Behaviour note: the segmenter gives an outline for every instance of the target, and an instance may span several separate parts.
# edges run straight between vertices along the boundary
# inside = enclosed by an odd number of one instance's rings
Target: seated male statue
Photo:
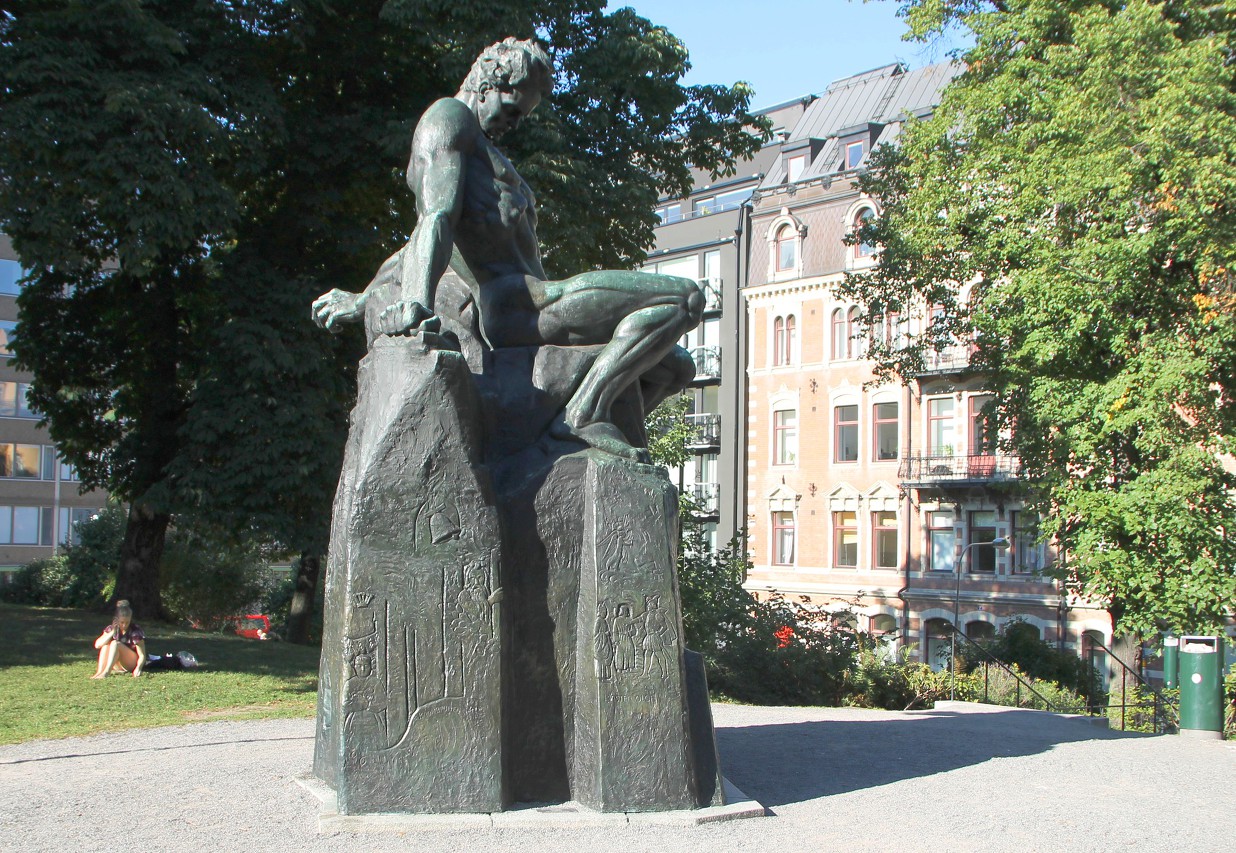
[[[676,341],[700,321],[705,299],[696,283],[685,278],[626,271],[590,271],[562,281],[548,281],[540,258],[533,193],[494,141],[525,118],[553,88],[552,60],[536,43],[509,38],[482,51],[456,96],[439,100],[427,109],[415,129],[407,180],[416,197],[418,221],[407,245],[387,262],[363,295],[334,289],[313,302],[313,319],[329,331],[364,317],[366,303],[383,281],[399,281],[399,295],[378,314],[377,331],[392,336],[440,329],[434,301],[440,280],[449,272],[466,284],[479,315],[480,332],[491,347],[604,345],[550,433],[619,456],[642,460],[647,458],[612,421],[611,406],[622,392],[638,380],[646,410],[690,383],[695,369]]]

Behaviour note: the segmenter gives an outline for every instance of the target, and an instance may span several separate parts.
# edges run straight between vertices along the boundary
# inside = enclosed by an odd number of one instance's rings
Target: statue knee
[[[705,307],[705,297],[703,291],[696,282],[688,279],[682,279],[685,285],[685,309],[688,315],[692,327],[700,323]]]

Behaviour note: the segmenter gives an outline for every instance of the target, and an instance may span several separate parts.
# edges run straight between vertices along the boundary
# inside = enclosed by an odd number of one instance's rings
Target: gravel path
[[[29,851],[349,851],[564,851],[679,852],[704,851],[1036,851],[1232,851],[1236,840],[1236,743],[1119,734],[1085,721],[1036,712],[961,705],[926,712],[896,713],[853,709],[773,708],[722,705],[714,707],[723,766],[732,782],[769,808],[773,816],[683,829],[632,826],[602,829],[417,831],[404,835],[316,835],[316,800],[291,780],[311,766],[313,728],[310,720],[211,723],[0,747],[0,850]]]

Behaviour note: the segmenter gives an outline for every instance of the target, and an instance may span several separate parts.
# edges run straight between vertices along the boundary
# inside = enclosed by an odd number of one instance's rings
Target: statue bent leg
[[[653,405],[690,381],[689,373],[671,359],[668,371],[661,365],[673,351],[679,338],[700,322],[705,296],[694,281],[679,277],[620,271],[588,272],[561,282],[541,282],[527,278],[502,280],[485,285],[482,311],[487,335],[496,347],[531,343],[566,345],[605,345],[566,407],[564,422],[551,432],[561,438],[573,438],[601,450],[632,459],[646,459],[646,452],[634,448],[612,422],[610,411],[615,399],[634,382],[644,379],[645,374],[660,374],[659,381],[645,383]]]

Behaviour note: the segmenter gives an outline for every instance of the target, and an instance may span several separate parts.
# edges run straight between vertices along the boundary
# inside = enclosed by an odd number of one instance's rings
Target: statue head
[[[486,48],[474,63],[459,92],[473,107],[484,132],[491,140],[516,127],[523,118],[534,110],[541,100],[553,91],[553,64],[545,50],[531,40],[519,40],[512,37]]]

